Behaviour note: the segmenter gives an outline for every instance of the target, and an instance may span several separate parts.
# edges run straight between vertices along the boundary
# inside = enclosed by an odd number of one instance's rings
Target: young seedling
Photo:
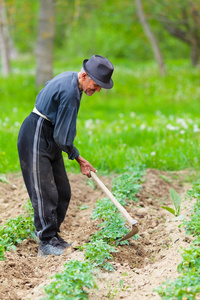
[[[170,190],[170,198],[172,199],[175,209],[174,209],[170,207],[164,206],[160,206],[165,209],[171,213],[176,217],[176,220],[182,220],[186,217],[184,215],[180,215],[180,209],[181,199],[177,192],[172,188]]]

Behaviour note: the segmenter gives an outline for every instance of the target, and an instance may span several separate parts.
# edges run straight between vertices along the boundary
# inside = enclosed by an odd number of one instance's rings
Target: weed
[[[155,258],[156,257],[151,256],[151,261],[154,262]]]
[[[170,183],[173,182],[172,179],[168,178],[167,176],[163,175],[160,174],[159,177],[163,179],[166,183]]]
[[[85,204],[81,205],[83,206],[78,207],[80,211],[81,210],[84,210],[88,208],[89,208],[89,206]]]
[[[5,175],[0,175],[0,182],[7,183],[8,183],[8,180],[7,180]]]
[[[120,280],[119,282],[119,286],[122,290],[124,286],[124,284],[123,280]]]
[[[112,288],[110,284],[108,285],[107,286],[109,291],[108,292],[108,296],[107,294],[108,299],[114,299],[114,298],[118,292],[118,289],[115,288],[113,291]]]
[[[88,184],[91,188],[92,186],[93,191],[94,190],[96,189],[96,185],[94,181],[88,179],[87,182],[87,186]]]

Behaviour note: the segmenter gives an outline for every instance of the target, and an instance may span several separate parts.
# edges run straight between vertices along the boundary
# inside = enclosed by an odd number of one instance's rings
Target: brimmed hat
[[[114,68],[111,62],[106,58],[102,56],[98,55],[93,55],[89,60],[87,59],[86,58],[83,62],[83,67],[85,71],[91,78],[94,81],[101,87],[107,89],[111,89],[113,86],[113,82],[111,78]]]

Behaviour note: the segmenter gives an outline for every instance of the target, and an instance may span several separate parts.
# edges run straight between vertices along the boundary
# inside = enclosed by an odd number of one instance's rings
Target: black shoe
[[[55,255],[57,256],[62,255],[66,247],[63,245],[62,244],[56,236],[55,236],[49,240],[45,241],[40,241],[38,253],[38,256],[42,256],[45,257],[49,255]]]
[[[71,246],[73,244],[71,243],[66,242],[57,232],[56,237],[59,241],[62,246],[66,248]]]

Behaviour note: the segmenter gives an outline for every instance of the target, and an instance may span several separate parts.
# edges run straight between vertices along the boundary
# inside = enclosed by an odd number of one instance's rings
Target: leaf
[[[164,206],[160,206],[165,209],[171,213],[175,216],[176,216],[175,210],[172,208]]]
[[[78,207],[80,211],[81,210],[84,210],[88,208],[89,208],[89,206],[85,204],[81,205],[83,206]]]
[[[170,192],[170,196],[174,204],[176,213],[176,216],[179,216],[180,210],[181,199],[177,192],[173,189],[171,187]]]
[[[182,214],[174,218],[174,220],[178,220],[181,221],[185,219],[185,215]]]
[[[5,176],[0,176],[0,182],[7,183],[8,183],[8,182]]]
[[[120,288],[122,289],[124,285],[124,284],[123,280],[120,280],[119,283]]]

